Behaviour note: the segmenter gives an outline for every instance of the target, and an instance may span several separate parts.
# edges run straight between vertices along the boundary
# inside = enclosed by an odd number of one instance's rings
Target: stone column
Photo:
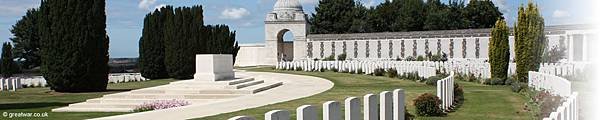
[[[225,80],[234,78],[232,55],[218,54],[199,54],[197,55],[196,56],[196,72],[194,75],[194,80],[210,81],[214,81]]]

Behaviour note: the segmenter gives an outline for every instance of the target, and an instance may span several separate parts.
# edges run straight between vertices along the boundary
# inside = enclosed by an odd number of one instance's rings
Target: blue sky
[[[112,58],[121,57],[138,57],[138,42],[142,29],[144,16],[155,8],[165,5],[182,6],[203,5],[204,9],[204,18],[205,24],[228,24],[232,29],[237,31],[237,40],[241,43],[262,43],[264,40],[264,28],[263,21],[266,14],[271,10],[276,0],[107,0],[107,31],[110,37],[110,47],[109,51]],[[535,0],[541,7],[542,13],[546,21],[546,25],[576,24],[591,23],[593,18],[585,15],[590,13],[589,6],[593,5],[594,0]],[[40,0],[0,0],[0,41],[8,41],[12,35],[9,30],[25,13],[27,9],[38,7]],[[516,11],[519,5],[527,2],[527,0],[492,0],[500,9],[511,25],[514,21]],[[308,14],[313,13],[318,0],[300,0],[306,13]],[[384,0],[355,0],[363,3],[366,6],[373,6],[378,4]]]

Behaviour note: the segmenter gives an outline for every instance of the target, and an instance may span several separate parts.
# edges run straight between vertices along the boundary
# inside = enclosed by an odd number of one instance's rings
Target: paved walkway
[[[236,72],[236,75],[248,75],[260,80],[269,81],[282,81],[283,85],[272,89],[255,94],[239,97],[209,104],[192,105],[169,109],[151,111],[99,118],[95,118],[98,120],[111,120],[116,119],[123,120],[121,119],[132,120],[175,120],[197,118],[232,112],[252,108],[293,100],[317,94],[323,92],[332,88],[334,84],[328,80],[310,76],[306,76],[286,74],[276,73],[254,72]]]

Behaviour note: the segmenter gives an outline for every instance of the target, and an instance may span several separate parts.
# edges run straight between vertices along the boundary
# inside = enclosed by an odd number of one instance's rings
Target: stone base
[[[194,80],[211,81],[229,80],[234,78],[233,65],[232,55],[226,54],[197,54],[196,57],[195,67],[196,72],[194,75]]]
[[[234,79],[235,74],[233,73],[235,72],[223,72],[221,73],[195,73],[194,76],[194,80],[210,80],[214,81],[229,80]]]

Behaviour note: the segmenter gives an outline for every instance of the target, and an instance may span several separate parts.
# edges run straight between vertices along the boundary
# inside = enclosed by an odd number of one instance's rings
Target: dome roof
[[[298,0],[277,0],[277,2],[275,4],[274,9],[275,11],[288,10],[298,11],[302,11],[302,6]]]

